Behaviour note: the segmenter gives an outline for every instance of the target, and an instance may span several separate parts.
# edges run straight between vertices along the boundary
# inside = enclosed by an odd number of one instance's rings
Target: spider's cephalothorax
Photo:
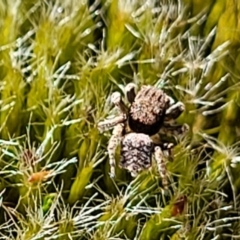
[[[104,131],[113,127],[114,127],[113,132],[108,145],[108,151],[111,170],[110,171],[111,176],[115,177],[115,151],[119,143],[121,143],[121,154],[120,167],[124,168],[131,172],[132,176],[135,176],[144,169],[151,167],[151,163],[152,153],[154,153],[160,174],[165,182],[166,170],[164,166],[162,150],[158,145],[154,144],[150,136],[159,133],[174,135],[183,133],[186,129],[186,125],[181,126],[173,124],[175,119],[183,112],[184,106],[180,101],[175,104],[171,104],[171,98],[165,93],[163,91],[152,86],[142,86],[140,90],[136,95],[135,91],[136,87],[132,82],[125,87],[127,98],[131,106],[127,107],[123,101],[119,92],[113,93],[111,99],[112,103],[119,108],[121,114],[113,119],[104,121],[99,123],[98,127],[100,131]],[[172,148],[172,144],[161,143],[162,146],[166,146],[170,153],[170,145]]]
[[[168,96],[161,90],[155,88],[151,86],[143,86],[134,98],[129,110],[128,116],[128,120],[129,126],[133,132],[144,133],[149,135],[153,135],[157,133],[161,127],[164,121],[164,117],[167,109],[168,109],[170,104],[170,100]]]

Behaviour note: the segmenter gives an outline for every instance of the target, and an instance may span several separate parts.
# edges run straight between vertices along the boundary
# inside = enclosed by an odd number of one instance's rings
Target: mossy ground
[[[86,1],[72,0],[45,1],[40,0],[5,0],[0,3],[0,239],[91,239],[95,240],[132,239],[138,240],[179,239],[199,240],[216,239],[240,239],[239,193],[240,189],[239,172],[240,168],[239,139],[240,132],[239,113],[239,89],[240,4],[235,0],[208,1],[204,2],[184,0],[149,1],[137,0]],[[189,133],[181,138],[177,138],[174,150],[174,161],[167,164],[170,185],[168,190],[163,190],[156,166],[133,179],[124,170],[118,169],[116,179],[109,178],[109,167],[106,148],[111,131],[101,135],[97,129],[97,123],[115,112],[109,101],[109,97],[114,90],[122,91],[125,84],[134,81],[137,85],[150,84],[163,89],[176,100],[185,103],[186,111],[178,118],[178,123],[187,123],[190,127]]]

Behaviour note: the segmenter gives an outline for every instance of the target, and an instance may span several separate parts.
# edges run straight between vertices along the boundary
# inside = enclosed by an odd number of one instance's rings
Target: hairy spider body
[[[120,110],[120,115],[110,120],[106,120],[98,124],[99,131],[104,131],[113,127],[113,132],[108,145],[108,149],[110,168],[110,176],[115,177],[115,152],[118,144],[121,144],[121,157],[119,165],[120,167],[128,170],[132,176],[136,176],[139,172],[152,166],[152,156],[154,155],[162,181],[164,188],[167,184],[167,174],[161,146],[162,146],[170,153],[173,146],[171,143],[163,143],[155,144],[151,138],[155,134],[160,133],[174,135],[183,133],[187,130],[186,125],[181,126],[174,124],[174,120],[183,112],[184,106],[180,101],[175,104],[171,104],[170,97],[165,93],[163,91],[152,86],[142,86],[140,90],[136,95],[135,91],[136,87],[132,82],[126,86],[126,95],[130,105],[128,108],[122,100],[121,94],[117,92],[113,93],[111,99],[112,103]]]
[[[129,133],[122,137],[121,144],[121,157],[119,165],[122,168],[126,169],[130,172],[133,177],[136,177],[138,173],[151,167],[152,165],[152,156],[154,152],[155,159],[157,163],[158,169],[162,179],[163,186],[166,187],[168,182],[167,181],[165,164],[163,160],[163,153],[160,147],[155,145],[152,139],[148,135],[140,133]]]
[[[143,86],[137,94],[132,103],[129,110],[128,119],[128,123],[130,128],[133,132],[140,133],[144,133],[151,136],[157,133],[161,127],[164,121],[166,110],[169,107],[170,101],[166,94],[161,90],[155,88],[151,86]]]
[[[154,150],[154,144],[152,140],[148,135],[139,133],[138,134],[134,133],[129,133],[122,138],[121,145],[121,152],[120,167],[126,169],[130,172],[132,176],[136,176],[137,174],[138,173],[145,169],[147,169],[151,166],[152,158],[152,154]]]

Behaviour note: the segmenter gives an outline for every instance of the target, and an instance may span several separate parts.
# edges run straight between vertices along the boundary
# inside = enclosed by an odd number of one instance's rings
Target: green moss
[[[211,1],[203,4],[198,0],[167,1],[121,0],[104,1],[70,0],[55,1],[27,0],[5,0],[0,2],[0,219],[1,237],[9,239],[144,239],[230,239],[230,235],[239,238],[240,217],[239,212],[239,131],[239,72],[239,2],[230,0]],[[117,114],[109,102],[109,96],[114,91],[122,91],[124,84],[133,81],[139,85],[150,84],[162,88],[175,100],[183,101],[186,109],[177,122],[189,124],[190,130],[186,136],[176,137],[173,161],[166,162],[170,185],[168,190],[162,189],[161,182],[155,166],[133,179],[122,169],[117,168],[115,180],[109,177],[109,166],[106,148],[111,133],[99,134],[96,124],[107,116]],[[181,196],[186,196],[184,210],[176,203]],[[38,177],[34,183],[28,180],[33,176]],[[42,179],[38,174],[47,174]],[[118,162],[120,157],[118,151],[116,156]]]

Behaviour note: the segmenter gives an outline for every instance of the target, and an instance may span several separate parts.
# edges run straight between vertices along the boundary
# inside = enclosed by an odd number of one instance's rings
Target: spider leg
[[[164,123],[164,125],[160,128],[159,133],[163,135],[170,136],[176,136],[181,135],[185,133],[189,130],[189,126],[186,124],[181,125],[168,123]]]
[[[117,108],[118,106],[118,108],[122,114],[127,114],[128,112],[128,108],[122,100],[121,94],[118,92],[114,92],[111,96],[111,101]]]
[[[133,103],[136,95],[136,88],[137,88],[136,84],[132,83],[130,83],[126,85],[125,90],[126,96],[129,103]]]
[[[158,146],[156,146],[154,150],[155,157],[157,164],[159,173],[162,179],[162,184],[165,189],[167,188],[168,184],[167,174],[166,165],[164,161],[163,154],[163,153],[160,147]]]
[[[112,119],[103,121],[98,124],[98,128],[101,133],[110,129],[116,125],[120,123],[123,123],[127,118],[128,109],[127,107],[122,100],[121,95],[119,92],[114,92],[111,96],[111,102],[120,110],[121,114],[121,115],[116,117]]]
[[[173,151],[174,144],[172,143],[164,143],[162,149],[165,151],[167,151],[168,157],[170,160],[171,161],[173,161],[173,154],[174,156]]]
[[[165,115],[165,119],[164,121],[166,122],[170,120],[178,118],[185,109],[185,107],[183,103],[181,102],[177,102],[177,103],[170,105],[170,106],[166,111]]]
[[[122,115],[116,117],[112,119],[106,120],[98,123],[98,128],[101,133],[108,130],[112,128],[118,124],[122,123],[127,119],[126,114],[122,114]]]
[[[113,178],[115,177],[115,166],[116,168],[115,153],[116,149],[121,140],[124,128],[124,124],[122,123],[117,125],[116,125],[113,130],[111,138],[110,137],[109,143],[107,149],[109,155],[110,173],[110,177]]]
[[[168,160],[169,158],[171,162],[172,160],[173,162],[173,155],[174,157],[173,150],[173,149],[175,145],[173,142],[166,142],[162,141],[163,139],[162,140],[159,134],[158,134],[151,136],[152,141],[153,140],[155,146],[157,146],[161,148],[165,156],[165,153],[167,153]]]

